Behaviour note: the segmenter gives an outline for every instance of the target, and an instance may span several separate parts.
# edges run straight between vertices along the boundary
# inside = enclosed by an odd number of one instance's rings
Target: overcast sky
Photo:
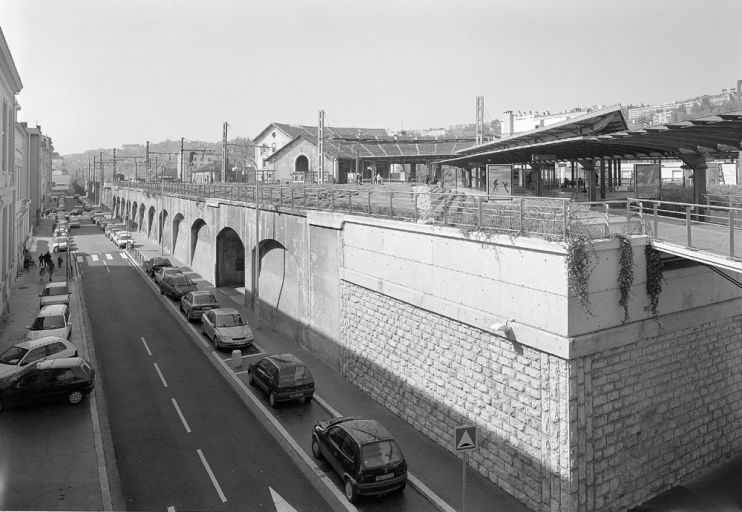
[[[319,109],[325,109],[326,125],[397,129],[437,127],[474,122],[476,95],[485,97],[486,121],[503,117],[503,110],[560,110],[596,104],[656,103],[720,92],[742,78],[742,0],[457,0],[370,0],[283,0],[268,2],[239,0],[0,0],[0,23],[23,83],[19,120],[41,125],[61,154],[169,139],[220,141],[223,121],[230,122],[230,136],[253,137],[271,122],[316,125]]]

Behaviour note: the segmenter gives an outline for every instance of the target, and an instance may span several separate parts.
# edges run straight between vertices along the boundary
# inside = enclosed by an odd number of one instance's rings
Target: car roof
[[[52,282],[45,285],[45,289],[52,288],[66,288],[68,287],[66,282],[60,281],[58,282]]]
[[[195,296],[208,295],[212,295],[214,294],[210,291],[206,290],[195,290],[191,292],[188,292],[194,295]]]
[[[169,260],[167,257],[159,256],[161,257],[156,257],[150,258],[150,262],[154,263],[159,262],[168,262],[169,264]]]
[[[42,308],[37,316],[53,316],[62,315],[68,308],[68,306],[63,304],[55,304],[53,305],[47,305]]]
[[[164,273],[165,271],[172,270],[177,270],[181,272],[182,274],[182,269],[178,267],[168,266],[164,266],[166,267],[161,267],[159,270]]]
[[[383,440],[393,440],[393,437],[388,430],[375,420],[368,419],[348,418],[347,420],[334,423],[342,426],[360,445]]]
[[[82,365],[84,361],[84,359],[80,357],[69,357],[71,358],[66,358],[48,359],[40,361],[36,364],[36,369],[66,368],[69,367],[74,367]]]
[[[234,308],[215,308],[217,309],[213,309],[210,311],[216,315],[228,315],[239,314],[239,312]]]
[[[54,342],[60,341],[64,342],[65,340],[63,338],[56,336],[46,336],[34,340],[30,340],[17,343],[14,346],[22,348],[29,350]]]
[[[289,367],[293,367],[299,365],[305,365],[302,361],[292,354],[280,354],[276,355],[270,355],[265,358],[271,360],[274,364],[280,368]]]

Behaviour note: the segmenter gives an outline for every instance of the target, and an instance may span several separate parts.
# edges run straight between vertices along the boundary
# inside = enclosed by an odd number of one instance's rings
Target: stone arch
[[[150,207],[147,212],[147,223],[146,227],[147,233],[146,232],[147,238],[152,238],[153,233],[152,232],[153,223],[155,215],[155,211],[156,211],[154,206],[150,206]]]
[[[300,288],[296,271],[299,267],[290,252],[286,250],[285,246],[273,238],[260,241],[259,258],[259,295],[261,306],[261,314],[269,318],[269,323],[282,333],[298,335],[299,326],[295,319],[300,318]],[[253,247],[253,256],[252,261],[256,261]]]
[[[177,258],[183,261],[187,261],[188,250],[187,246],[188,234],[186,230],[186,223],[182,221],[185,219],[182,213],[177,213],[173,219],[172,224],[172,241],[171,250],[173,255]]]
[[[132,228],[136,230],[136,217],[138,210],[138,204],[136,200],[131,203],[131,208],[127,212],[127,216],[129,217],[129,221],[127,223],[127,229],[131,230]]]
[[[298,155],[294,163],[294,173],[300,173],[305,175],[309,172],[310,168],[310,164],[309,160],[306,155]]]
[[[245,248],[242,240],[235,230],[229,227],[225,227],[217,234],[216,241],[216,250],[215,281],[216,287],[229,286],[243,286],[245,281]]]
[[[191,268],[203,276],[208,279],[213,275],[213,261],[211,260],[212,252],[209,227],[202,218],[197,218],[191,225],[191,239],[189,259]]]
[[[163,208],[160,212],[158,216],[158,242],[164,247],[166,240],[165,234],[166,232],[167,220],[169,215],[167,210]]]
[[[135,218],[135,222],[137,227],[137,231],[142,231],[143,229],[143,222],[146,209],[144,203],[140,204]]]

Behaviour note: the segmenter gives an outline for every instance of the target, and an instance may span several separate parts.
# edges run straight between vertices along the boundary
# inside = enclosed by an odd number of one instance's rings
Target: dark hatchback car
[[[360,495],[376,495],[405,489],[407,480],[407,465],[401,450],[387,430],[374,420],[343,417],[315,423],[312,435],[312,452],[315,458],[324,459],[329,463],[342,480],[346,497],[352,503],[356,503]]]
[[[186,294],[197,289],[197,287],[193,281],[188,277],[182,274],[180,275],[166,276],[160,283],[160,290],[162,295],[166,295],[174,299],[179,300]]]
[[[267,393],[271,407],[275,407],[278,402],[300,399],[304,399],[307,404],[312,400],[315,388],[312,374],[302,361],[290,354],[268,356],[250,363],[248,370],[250,384],[257,386]]]
[[[45,360],[30,364],[12,376],[0,382],[0,410],[6,407],[48,401],[63,400],[74,405],[80,403],[94,388],[96,377],[95,371],[84,358],[77,357]]]
[[[149,259],[144,262],[144,270],[149,276],[154,277],[154,273],[161,267],[168,267],[172,266],[172,265],[169,259],[164,257],[154,257]]]

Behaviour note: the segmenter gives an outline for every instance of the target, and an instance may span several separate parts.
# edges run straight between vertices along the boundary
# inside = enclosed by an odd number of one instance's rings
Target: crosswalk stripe
[[[112,254],[106,253],[106,255],[105,255],[108,260],[112,260],[113,258]]]
[[[99,259],[97,254],[95,254],[91,255],[91,257],[92,261],[97,262],[98,260]]]

